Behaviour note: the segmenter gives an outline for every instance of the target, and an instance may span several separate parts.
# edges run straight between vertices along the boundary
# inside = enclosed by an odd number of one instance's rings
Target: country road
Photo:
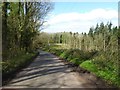
[[[58,57],[52,54],[42,51],[40,53],[32,63],[26,68],[22,69],[22,71],[18,73],[14,79],[10,81],[7,85],[3,86],[3,88],[37,88],[35,87],[40,88],[94,88],[98,87],[92,82],[84,77],[84,74],[83,76],[75,72],[61,61]]]

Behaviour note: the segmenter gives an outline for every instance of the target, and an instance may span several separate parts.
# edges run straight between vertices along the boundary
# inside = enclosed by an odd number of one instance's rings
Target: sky
[[[88,33],[90,27],[95,27],[97,23],[100,24],[98,23],[104,22],[105,24],[109,21],[110,22],[112,22],[113,26],[117,26],[118,24],[118,2],[54,2],[54,8],[48,15],[46,19],[47,21],[47,23],[43,24],[47,27],[42,31],[50,33],[61,32],[76,32],[80,33],[84,32]]]

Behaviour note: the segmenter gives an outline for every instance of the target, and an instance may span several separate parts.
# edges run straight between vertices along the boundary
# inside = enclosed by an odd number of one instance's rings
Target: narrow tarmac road
[[[43,51],[40,51],[40,53],[36,58],[28,67],[23,69],[20,73],[17,74],[15,78],[11,81],[10,81],[8,85],[2,87],[5,88],[95,88],[97,87],[94,83],[89,80],[85,79],[84,77],[79,75],[78,73],[74,72],[73,72],[71,68],[68,68],[68,66],[64,64],[61,60],[54,55]]]

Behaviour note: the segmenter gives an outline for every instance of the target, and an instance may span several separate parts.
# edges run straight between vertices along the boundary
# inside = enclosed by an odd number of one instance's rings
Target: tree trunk
[[[3,2],[2,11],[2,58],[3,60],[7,59],[7,56],[8,58],[6,51],[7,53],[7,30],[8,32],[7,27],[7,5],[8,3],[7,2]]]

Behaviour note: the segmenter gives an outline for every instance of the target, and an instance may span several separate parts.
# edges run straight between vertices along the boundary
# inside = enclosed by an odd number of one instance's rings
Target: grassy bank
[[[81,67],[88,70],[93,73],[97,76],[103,79],[107,82],[109,83],[107,84],[110,84],[114,86],[120,87],[120,78],[115,72],[115,71],[108,68],[101,69],[100,67],[95,64],[93,60],[88,60],[84,62],[79,65]]]
[[[105,54],[97,51],[93,51],[87,52],[89,51],[84,51],[77,49],[67,49],[63,48],[63,45],[61,49],[60,46],[62,45],[52,45],[48,47],[49,46],[47,46],[43,49],[54,54],[70,62],[87,70],[91,72],[97,76],[103,79],[109,84],[113,85],[114,86],[120,87],[120,77],[118,75],[118,71],[117,73],[118,68],[116,64],[113,63],[116,61],[112,60],[110,61],[106,60]],[[115,57],[114,55],[113,59]]]
[[[14,77],[15,74],[23,68],[30,64],[38,54],[38,52],[34,52],[36,53],[24,53],[20,55],[10,59],[11,60],[9,60],[2,62],[1,61],[2,67],[2,78],[3,80],[2,79],[4,85],[5,83],[5,81],[13,77]]]

